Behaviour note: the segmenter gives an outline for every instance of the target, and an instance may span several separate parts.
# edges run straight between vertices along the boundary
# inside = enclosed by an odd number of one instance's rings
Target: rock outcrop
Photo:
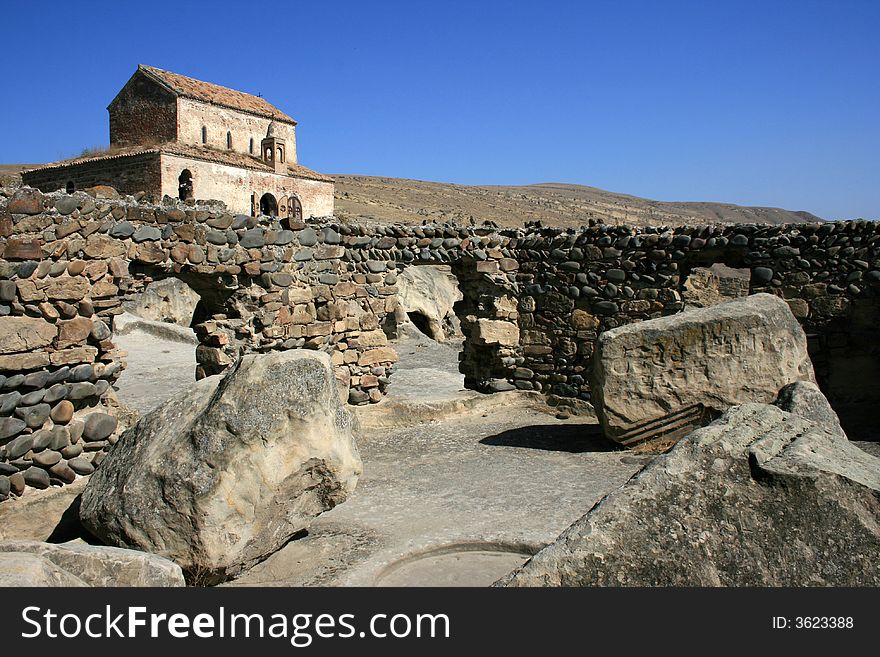
[[[18,579],[20,583],[8,585],[26,586],[177,587],[185,585],[181,568],[169,560],[147,553],[113,547],[88,545],[84,543],[52,544],[36,541],[14,540],[0,542],[0,582],[7,578],[12,581]]]
[[[511,586],[880,586],[880,460],[802,417],[765,404],[746,404],[732,408],[710,426],[698,429],[616,491],[608,495],[550,545],[499,583]]]
[[[191,324],[196,307],[201,298],[199,294],[182,281],[175,278],[168,278],[150,283],[142,293],[124,302],[123,307],[129,312],[142,318],[157,322],[166,322],[189,328]]]
[[[139,332],[159,339],[198,345],[198,341],[193,330],[175,323],[149,320],[127,312],[114,316],[114,330],[117,336]]]
[[[400,308],[413,319],[423,322],[419,329],[438,341],[443,341],[448,338],[461,336],[460,326],[453,309],[455,303],[463,298],[450,267],[439,265],[424,265],[404,268],[396,279]]]
[[[208,377],[146,416],[124,435],[91,479],[83,495],[80,516],[85,527],[110,544],[148,551],[171,559],[200,581],[211,581],[233,575],[283,546],[293,534],[307,527],[313,517],[343,501],[353,491],[362,466],[352,434],[352,419],[339,400],[329,357],[321,352],[295,350],[243,357],[225,377]]]
[[[758,294],[730,302],[612,329],[599,335],[593,370],[593,402],[606,436],[627,446],[655,438],[676,439],[735,405],[750,402],[771,403],[783,386],[801,380],[814,381],[813,369],[807,351],[806,336],[784,301],[774,295]]]
[[[837,415],[826,398],[815,383],[808,381],[799,381],[782,388],[775,403],[781,409],[800,416],[812,421],[822,428],[841,438],[848,439],[841,425]]]

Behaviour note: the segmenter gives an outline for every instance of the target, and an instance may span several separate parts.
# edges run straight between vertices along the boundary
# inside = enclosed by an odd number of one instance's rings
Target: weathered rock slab
[[[53,544],[35,541],[0,541],[0,557],[11,554],[29,554],[47,561],[85,586],[177,587],[186,585],[181,568],[169,560],[147,553],[113,547],[88,545],[84,543]],[[72,583],[55,585],[78,585]]]
[[[814,381],[813,369],[807,351],[806,336],[785,302],[772,294],[759,294],[705,308],[691,310],[675,315],[622,326],[602,333],[597,341],[592,387],[593,402],[606,436],[627,446],[655,438],[676,439],[735,405],[749,402],[772,403],[782,387],[799,380]]]
[[[808,381],[799,381],[781,388],[775,405],[783,410],[800,416],[812,421],[824,429],[842,438],[847,438],[837,415],[826,398],[815,383]]]
[[[50,323],[38,318],[24,317],[4,317],[0,325],[0,354],[7,354],[32,350],[49,345],[55,338],[57,334],[57,328]]]
[[[454,312],[454,304],[463,298],[456,279],[449,266],[437,265],[423,265],[404,268],[397,277],[398,295],[399,302],[405,313],[416,313],[424,318],[428,334],[436,340],[442,341],[450,337],[459,337],[461,333],[460,324]]]
[[[47,559],[38,555],[24,552],[0,552],[0,587],[86,587],[85,583],[74,575],[57,566]]]
[[[354,488],[362,466],[352,434],[352,419],[339,400],[329,356],[320,352],[293,350],[262,355],[247,355],[225,376],[208,377],[146,416],[123,435],[93,475],[83,495],[80,516],[85,527],[109,544],[139,549],[170,558],[203,581],[231,576],[280,548],[295,533],[307,527],[313,517],[345,500]]]
[[[498,583],[513,586],[880,586],[880,460],[802,417],[765,404],[746,404],[729,409],[720,419],[688,436],[603,500],[521,568]]]
[[[196,307],[202,297],[184,282],[175,278],[168,278],[150,283],[143,292],[134,298],[123,303],[123,307],[130,313],[151,321],[174,323],[188,328],[191,324]]]

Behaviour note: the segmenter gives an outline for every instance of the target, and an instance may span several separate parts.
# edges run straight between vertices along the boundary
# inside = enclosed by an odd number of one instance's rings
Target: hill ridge
[[[336,181],[336,214],[344,219],[410,223],[458,221],[493,221],[503,227],[521,226],[527,221],[539,220],[547,226],[575,227],[588,223],[590,219],[610,224],[657,225],[760,223],[778,224],[825,221],[816,215],[804,210],[794,211],[776,207],[744,206],[732,203],[701,201],[658,201],[579,184],[546,182],[523,185],[470,185],[381,176],[339,174],[333,176]]]

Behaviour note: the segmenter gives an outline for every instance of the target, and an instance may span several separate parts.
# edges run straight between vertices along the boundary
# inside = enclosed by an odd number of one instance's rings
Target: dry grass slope
[[[521,186],[475,186],[370,176],[336,175],[336,213],[340,218],[419,224],[424,221],[468,223],[472,219],[478,223],[489,219],[504,227],[517,227],[528,221],[540,220],[546,226],[577,227],[595,218],[609,224],[650,225],[670,225],[718,223],[766,223],[773,224],[822,221],[809,212],[705,202],[660,202],[579,185],[550,183]]]
[[[823,221],[807,211],[793,211],[777,208],[740,206],[732,204],[705,202],[661,202],[580,185],[549,183],[520,186],[475,186],[382,177],[350,175],[335,175],[336,187],[335,201],[336,215],[343,219],[372,222],[397,222],[409,224],[456,222],[461,223],[492,221],[503,227],[518,227],[529,221],[540,220],[545,226],[578,227],[593,219],[612,224],[677,226],[687,224],[728,223],[761,223],[776,224]],[[0,185],[20,182],[20,172],[37,164],[0,164]],[[91,154],[100,149],[87,149],[82,155]]]

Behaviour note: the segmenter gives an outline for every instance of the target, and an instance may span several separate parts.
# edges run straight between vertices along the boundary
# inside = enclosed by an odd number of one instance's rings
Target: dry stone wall
[[[874,338],[880,314],[880,232],[876,223],[863,221],[779,226],[740,225],[669,228],[594,225],[577,230],[530,226],[517,230],[497,230],[491,225],[372,226],[320,221],[301,223],[231,214],[218,202],[151,205],[102,187],[69,195],[22,188],[0,192],[0,422],[0,463],[9,462],[9,442],[55,426],[42,412],[61,401],[48,392],[59,383],[75,391],[75,407],[94,403],[113,384],[125,362],[112,343],[113,317],[154,280],[181,278],[201,296],[192,324],[199,339],[196,377],[220,373],[244,353],[297,348],[318,349],[330,354],[342,396],[355,405],[380,401],[392,382],[397,355],[386,339],[398,318],[397,275],[408,266],[449,264],[464,296],[455,306],[465,340],[460,360],[467,387],[487,392],[518,388],[587,401],[594,344],[599,333],[624,324],[679,312],[692,274],[706,287],[705,270],[715,265],[749,270],[748,292],[769,292],[785,299],[807,332],[817,379],[832,400],[880,401],[880,360]],[[716,296],[739,296],[747,290],[742,280],[717,286]],[[852,372],[857,371],[866,383],[854,387]]]

